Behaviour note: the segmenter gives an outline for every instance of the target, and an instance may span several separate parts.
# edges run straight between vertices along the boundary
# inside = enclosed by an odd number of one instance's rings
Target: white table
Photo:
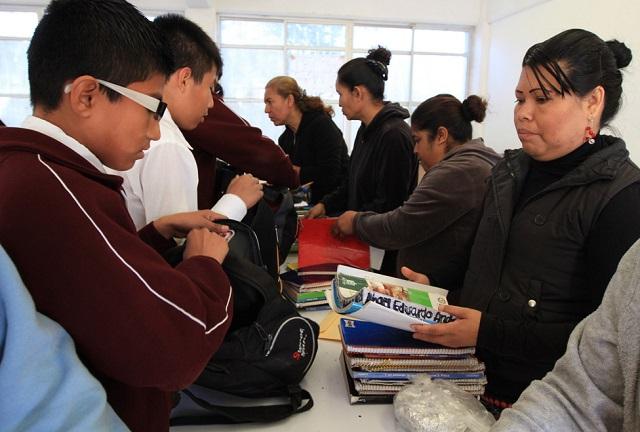
[[[314,407],[309,411],[291,416],[287,419],[275,423],[265,424],[218,425],[198,426],[184,426],[171,428],[172,432],[238,431],[261,431],[332,432],[390,432],[395,430],[395,423],[392,405],[349,405],[346,382],[339,361],[341,346],[339,342],[320,340],[318,352],[314,364],[301,383],[301,387],[309,391],[314,399]],[[319,323],[326,315],[327,311],[304,312],[304,316],[308,317]]]

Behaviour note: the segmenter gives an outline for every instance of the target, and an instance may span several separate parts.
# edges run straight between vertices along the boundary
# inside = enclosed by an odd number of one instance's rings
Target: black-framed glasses
[[[126,97],[142,106],[152,113],[153,113],[155,119],[159,121],[163,116],[167,106],[162,100],[126,87],[106,81],[101,79],[97,79],[97,82],[106,87]],[[71,92],[71,84],[67,84],[64,89],[65,94]]]

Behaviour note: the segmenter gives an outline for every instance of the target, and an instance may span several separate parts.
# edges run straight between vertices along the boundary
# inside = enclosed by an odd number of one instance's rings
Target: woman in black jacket
[[[563,32],[530,48],[524,56],[521,75],[515,90],[514,122],[523,149],[506,151],[503,161],[497,164],[491,175],[482,216],[471,253],[458,307],[444,307],[458,318],[452,323],[415,327],[415,338],[451,346],[477,346],[477,352],[486,365],[488,384],[484,398],[485,403],[498,411],[514,402],[531,381],[542,378],[565,351],[569,335],[577,323],[596,309],[622,255],[640,236],[640,170],[631,162],[623,140],[599,133],[612,120],[619,108],[622,91],[622,68],[629,64],[632,52],[619,41],[605,42],[590,31],[575,29]],[[427,280],[405,271],[405,275],[414,280]]]
[[[336,90],[339,95],[339,103],[345,116],[350,120],[361,120],[361,125],[357,133],[351,157],[348,174],[338,189],[331,194],[326,196],[309,211],[308,218],[321,217],[327,214],[337,214],[348,210],[384,213],[399,207],[408,197],[416,183],[417,177],[417,160],[413,152],[413,144],[410,127],[405,121],[409,116],[409,112],[398,104],[383,101],[391,53],[383,47],[370,50],[367,58],[354,58],[339,68],[336,84]],[[395,251],[386,251],[381,272],[391,275],[395,274]]]
[[[311,183],[311,204],[315,204],[338,186],[346,175],[348,164],[347,148],[341,132],[332,120],[333,110],[330,106],[326,106],[319,97],[307,96],[305,91],[301,89],[295,79],[287,76],[279,76],[270,80],[265,87],[265,112],[276,126],[285,125],[286,129],[279,138],[278,143],[289,156],[300,178],[300,184]]]

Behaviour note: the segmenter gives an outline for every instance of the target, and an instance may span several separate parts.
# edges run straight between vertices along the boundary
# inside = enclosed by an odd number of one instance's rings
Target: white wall
[[[487,80],[487,86],[490,105],[489,113],[485,121],[484,136],[488,144],[497,149],[516,148],[520,145],[513,126],[512,116],[514,101],[514,89],[520,73],[522,57],[527,49],[533,44],[544,40],[566,29],[579,27],[592,31],[606,40],[615,38],[625,43],[637,57],[623,72],[623,106],[612,124],[626,141],[632,157],[636,163],[640,162],[640,129],[636,126],[638,122],[637,117],[640,112],[640,33],[637,29],[637,21],[640,16],[640,3],[635,0],[609,0],[605,2],[576,0],[551,0],[490,23],[491,32]]]
[[[371,20],[387,22],[423,22],[445,24],[475,25],[478,20],[480,8],[484,0],[407,0],[391,1],[351,0],[347,1],[341,0],[213,0],[217,12],[245,14],[246,13],[283,16],[294,16],[324,18],[335,18]]]

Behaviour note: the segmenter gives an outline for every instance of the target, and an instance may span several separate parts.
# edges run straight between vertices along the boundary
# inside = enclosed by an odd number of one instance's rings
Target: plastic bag
[[[427,375],[415,379],[414,383],[408,386],[398,393],[394,400],[394,411],[399,431],[406,432],[487,432],[496,421],[493,417],[474,396],[459,388],[456,384],[442,380],[432,381]]]

